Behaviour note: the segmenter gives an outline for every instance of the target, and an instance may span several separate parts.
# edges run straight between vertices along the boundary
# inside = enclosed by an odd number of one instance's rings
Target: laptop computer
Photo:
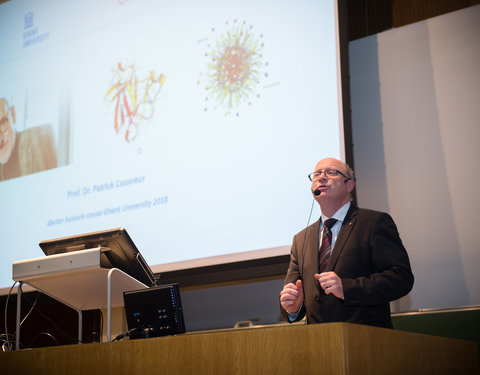
[[[43,241],[38,244],[46,255],[50,255],[101,247],[105,249],[102,253],[100,262],[101,268],[117,268],[139,281],[147,286],[151,286],[156,283],[156,279],[152,271],[146,262],[130,237],[125,228],[116,228],[112,229]]]

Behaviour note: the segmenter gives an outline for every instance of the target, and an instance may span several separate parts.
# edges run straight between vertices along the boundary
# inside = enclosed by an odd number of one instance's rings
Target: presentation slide
[[[124,226],[153,271],[178,270],[192,264],[206,265],[231,260],[287,254],[294,234],[306,226],[312,201],[308,176],[319,159],[328,156],[343,158],[343,134],[338,84],[336,13],[334,0],[81,0],[11,0],[0,5],[0,220],[0,288],[12,286],[12,262],[45,256],[38,245],[40,241]],[[317,208],[311,220],[320,216]]]

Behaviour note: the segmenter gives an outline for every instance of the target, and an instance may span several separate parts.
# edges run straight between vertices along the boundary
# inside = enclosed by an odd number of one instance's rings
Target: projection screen
[[[235,0],[168,1],[146,0],[8,1],[0,5],[0,194],[2,202],[0,236],[0,287],[11,286],[11,262],[43,256],[39,241],[124,226],[149,265],[157,272],[233,261],[288,254],[293,235],[306,225],[312,201],[307,175],[321,157],[331,156],[344,159],[336,4],[334,0]]]

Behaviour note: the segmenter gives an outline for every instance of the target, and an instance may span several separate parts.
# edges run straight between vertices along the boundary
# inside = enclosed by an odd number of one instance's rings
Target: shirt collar
[[[351,205],[351,202],[347,202],[347,203],[343,205],[340,209],[337,210],[331,218],[333,218],[337,220],[338,221],[343,222],[348,211]],[[321,214],[322,222],[323,223],[330,218],[325,215]]]

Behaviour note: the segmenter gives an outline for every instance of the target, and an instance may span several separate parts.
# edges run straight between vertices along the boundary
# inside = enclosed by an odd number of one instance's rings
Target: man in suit
[[[319,203],[322,214],[320,220],[295,235],[293,240],[290,263],[283,289],[280,294],[280,302],[290,322],[301,320],[306,315],[308,323],[335,322],[347,322],[392,328],[389,303],[406,295],[412,288],[414,279],[407,253],[400,238],[395,224],[389,214],[355,207],[350,201],[355,182],[353,171],[344,163],[337,159],[327,158],[318,162],[313,173],[309,175],[315,200]]]

